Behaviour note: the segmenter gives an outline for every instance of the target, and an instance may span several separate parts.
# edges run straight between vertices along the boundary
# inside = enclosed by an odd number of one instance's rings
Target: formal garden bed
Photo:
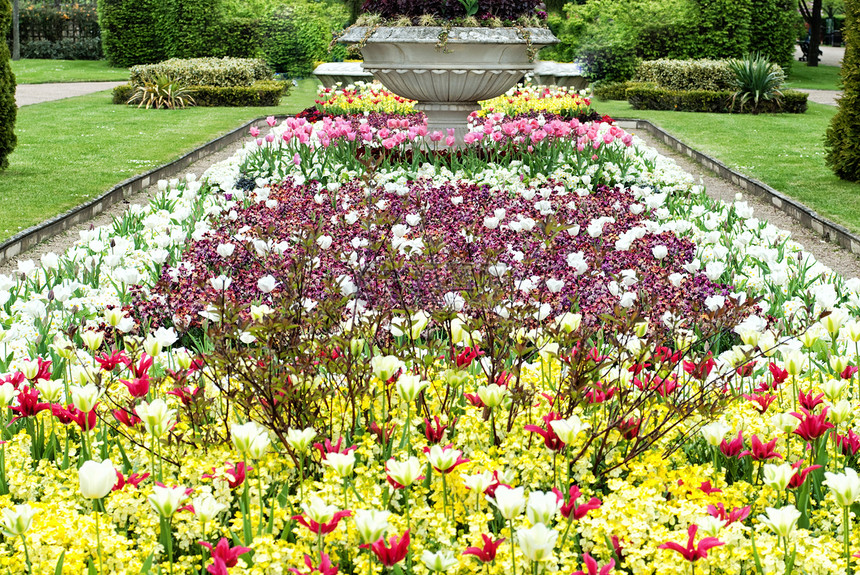
[[[111,226],[86,231],[67,253],[19,263],[17,273],[0,279],[3,369],[0,460],[1,567],[9,572],[198,573],[409,573],[450,572],[785,573],[832,573],[846,570],[845,557],[858,551],[853,504],[859,495],[853,403],[858,399],[860,279],[846,280],[818,263],[784,232],[758,219],[745,202],[715,203],[677,166],[592,111],[589,101],[566,91],[538,90],[513,93],[471,117],[465,146],[455,148],[452,135],[428,132],[421,116],[382,94],[375,103],[360,92],[257,131],[239,153],[202,176],[161,183],[162,192],[149,206],[133,208]],[[353,116],[334,115],[347,101]]]

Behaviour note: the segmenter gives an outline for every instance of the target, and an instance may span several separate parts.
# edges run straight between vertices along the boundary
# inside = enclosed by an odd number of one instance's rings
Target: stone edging
[[[763,183],[731,169],[721,162],[690,147],[659,127],[646,120],[636,119],[617,119],[618,126],[623,128],[644,130],[660,141],[678,152],[687,156],[725,180],[743,189],[749,193],[771,204],[828,241],[834,242],[851,253],[860,256],[860,237],[852,233],[846,228],[819,215],[808,207]]]
[[[256,118],[188,153],[175,160],[143,174],[125,180],[99,196],[79,206],[20,232],[0,245],[0,263],[6,262],[45,240],[94,217],[110,206],[133,194],[154,184],[159,180],[175,175],[203,157],[218,151],[244,137],[251,126],[263,122],[265,118]]]

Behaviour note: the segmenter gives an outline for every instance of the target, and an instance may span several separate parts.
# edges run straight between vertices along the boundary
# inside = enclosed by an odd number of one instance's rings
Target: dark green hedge
[[[831,121],[825,137],[826,163],[838,177],[851,181],[860,181],[860,0],[845,0],[844,6],[846,16],[843,31],[846,47],[841,70],[843,94],[839,102],[839,109]]]
[[[249,86],[228,87],[190,86],[193,98],[197,106],[208,107],[253,107],[276,106],[280,103],[281,97],[287,95],[292,84],[276,81],[262,81]],[[130,83],[113,88],[113,104],[126,104],[136,89]]]
[[[133,65],[159,62],[166,59],[167,54],[164,42],[164,35],[160,26],[164,6],[160,0],[98,0],[99,22],[101,30],[103,50],[106,58],[112,65],[120,67],[129,67]]]
[[[707,112],[716,113],[741,112],[739,100],[732,105],[732,99],[733,93],[729,91],[707,91],[703,90],[687,91],[671,90],[638,84],[628,88],[626,92],[627,98],[633,109],[686,111],[691,112]],[[807,94],[794,91],[785,91],[780,104],[773,102],[765,102],[760,105],[760,112],[773,112],[802,113],[807,110]],[[742,112],[750,112],[750,107],[746,106]]]
[[[4,41],[0,47],[0,169],[6,169],[9,164],[8,156],[12,153],[17,143],[17,138],[14,132],[17,112],[17,107],[15,99],[16,80],[11,68],[10,62],[11,56],[7,45]],[[10,0],[0,0],[0,30],[5,34],[10,27],[12,9]]]
[[[596,99],[604,101],[609,100],[614,100],[618,101],[627,100],[627,96],[626,92],[628,88],[633,87],[646,86],[644,85],[652,86],[653,84],[640,83],[628,81],[622,82],[602,82],[596,83],[593,87],[593,94]]]

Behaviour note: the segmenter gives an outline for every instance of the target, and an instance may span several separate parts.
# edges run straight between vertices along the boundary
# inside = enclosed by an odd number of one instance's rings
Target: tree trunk
[[[20,18],[19,7],[19,0],[13,0],[12,29],[13,44],[12,53],[12,60],[20,60],[20,31],[19,22]]]
[[[819,50],[821,43],[821,24],[822,0],[813,0],[813,4],[810,16],[810,38],[808,60],[808,66],[813,67],[817,67],[819,62]]]

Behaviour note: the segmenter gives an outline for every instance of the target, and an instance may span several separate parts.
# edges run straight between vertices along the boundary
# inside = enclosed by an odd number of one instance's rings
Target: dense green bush
[[[187,86],[197,106],[210,107],[223,106],[244,107],[277,106],[280,102],[281,97],[287,95],[292,84],[279,81],[261,81],[248,86],[219,87],[211,86]],[[126,104],[135,92],[136,86],[129,84],[124,84],[113,89],[113,103],[118,104]]]
[[[28,42],[21,45],[21,58],[44,59],[77,60],[100,60],[103,55],[100,37],[73,40],[65,39],[57,42],[45,40]]]
[[[550,15],[549,24],[561,41],[558,45],[542,50],[541,58],[562,61],[592,61],[596,53],[610,57],[608,64],[595,63],[597,67],[609,68],[609,72],[597,75],[627,79],[633,76],[628,64],[635,56],[645,60],[668,59],[721,59],[742,57],[747,52],[758,50],[782,66],[790,62],[796,35],[796,10],[783,10],[789,0],[589,0],[583,3],[567,3],[562,15]],[[630,75],[621,78],[626,69]]]
[[[284,4],[275,9],[263,22],[262,28],[263,36],[263,49],[266,60],[275,72],[295,77],[310,75],[316,62],[324,59],[331,39],[331,30],[328,22],[309,7],[301,4],[293,5]]]
[[[263,56],[262,47],[262,36],[260,20],[256,18],[240,16],[228,16],[220,19],[211,30],[210,48],[211,56],[220,57],[251,58],[258,58]]]
[[[624,81],[622,82],[597,82],[592,87],[593,96],[597,99],[603,101],[610,100],[620,101],[627,100],[626,90],[631,87],[647,85],[651,86],[654,84],[648,84],[640,82]]]
[[[16,81],[10,65],[10,52],[4,42],[0,49],[0,169],[6,169],[9,164],[8,156],[12,153],[17,143],[17,138],[14,132],[17,111],[17,107],[15,99]],[[11,21],[11,5],[10,0],[0,0],[0,28],[4,33],[9,29]]]
[[[643,61],[636,70],[636,80],[646,82],[652,82],[661,87],[676,90],[727,90],[733,87],[734,75],[730,69],[728,61],[724,60],[662,60]]]
[[[665,110],[720,113],[737,112],[753,112],[748,106],[741,111],[740,101],[733,100],[734,91],[682,90],[673,90],[652,86],[639,84],[631,86],[626,92],[628,101],[634,109]],[[780,102],[774,101],[761,102],[756,112],[771,112],[804,113],[807,108],[807,94],[794,91],[785,91]]]
[[[164,35],[161,28],[164,4],[159,0],[98,0],[99,18],[104,54],[112,65],[121,67],[158,62],[164,60],[167,54],[164,43]]]
[[[142,85],[147,82],[153,82],[159,77],[166,76],[188,85],[201,85],[217,87],[248,86],[257,81],[273,79],[272,71],[262,59],[251,59],[229,58],[218,58],[172,59],[156,64],[133,66],[130,70],[130,83],[134,85]]]
[[[860,0],[845,0],[845,22],[843,30],[846,46],[841,71],[843,94],[839,102],[838,112],[832,119],[825,138],[826,155],[825,161],[838,177],[851,181],[860,181]]]
[[[221,0],[175,0],[164,2],[162,28],[164,35],[165,52],[172,58],[191,58],[211,55],[219,40],[215,34],[221,30]]]

